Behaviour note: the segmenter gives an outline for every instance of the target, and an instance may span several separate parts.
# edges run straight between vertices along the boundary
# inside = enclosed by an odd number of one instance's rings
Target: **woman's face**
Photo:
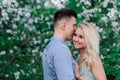
[[[83,30],[82,31],[81,27],[78,27],[75,32],[73,38],[73,40],[75,48],[80,49],[80,50],[85,48],[85,42]]]

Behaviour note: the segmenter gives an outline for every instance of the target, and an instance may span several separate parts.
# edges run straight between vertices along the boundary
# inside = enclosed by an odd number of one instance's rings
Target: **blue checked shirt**
[[[54,38],[53,36],[50,42],[44,50],[42,56],[43,69],[44,73],[44,80],[75,80],[74,73],[75,73],[74,66],[74,60],[70,51],[66,44],[63,40],[59,38],[54,36]]]

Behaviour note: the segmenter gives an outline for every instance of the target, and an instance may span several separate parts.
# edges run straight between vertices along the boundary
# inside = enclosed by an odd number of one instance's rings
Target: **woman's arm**
[[[102,63],[99,57],[98,56],[98,60],[93,64],[92,68],[92,72],[96,80],[107,80],[106,77]]]

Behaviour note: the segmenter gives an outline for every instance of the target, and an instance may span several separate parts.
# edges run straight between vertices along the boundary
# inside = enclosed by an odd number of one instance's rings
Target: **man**
[[[59,10],[55,13],[54,18],[54,35],[51,39],[51,40],[44,50],[42,57],[43,66],[44,74],[44,80],[75,80],[74,73],[74,64],[73,60],[74,61],[71,53],[65,42],[65,41],[70,40],[72,39],[74,31],[75,31],[76,25],[76,19],[77,15],[75,11],[71,9],[67,8],[63,8]]]

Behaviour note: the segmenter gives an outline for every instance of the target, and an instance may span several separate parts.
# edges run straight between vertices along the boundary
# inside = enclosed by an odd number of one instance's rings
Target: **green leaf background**
[[[43,76],[43,72],[41,59],[41,55],[43,51],[43,50],[50,40],[53,34],[53,16],[56,10],[57,10],[64,7],[73,9],[77,12],[78,16],[77,20],[77,24],[81,22],[88,22],[94,24],[98,28],[100,36],[100,56],[102,60],[107,78],[109,80],[120,80],[120,40],[120,0],[63,0],[58,0],[59,4],[58,3],[56,4],[51,1],[53,0],[0,0],[0,53],[0,80],[27,80],[25,79],[33,80],[44,80]],[[68,41],[68,46],[69,46],[73,56],[76,60],[78,53],[78,51],[74,48],[73,43],[71,40],[69,43]]]

